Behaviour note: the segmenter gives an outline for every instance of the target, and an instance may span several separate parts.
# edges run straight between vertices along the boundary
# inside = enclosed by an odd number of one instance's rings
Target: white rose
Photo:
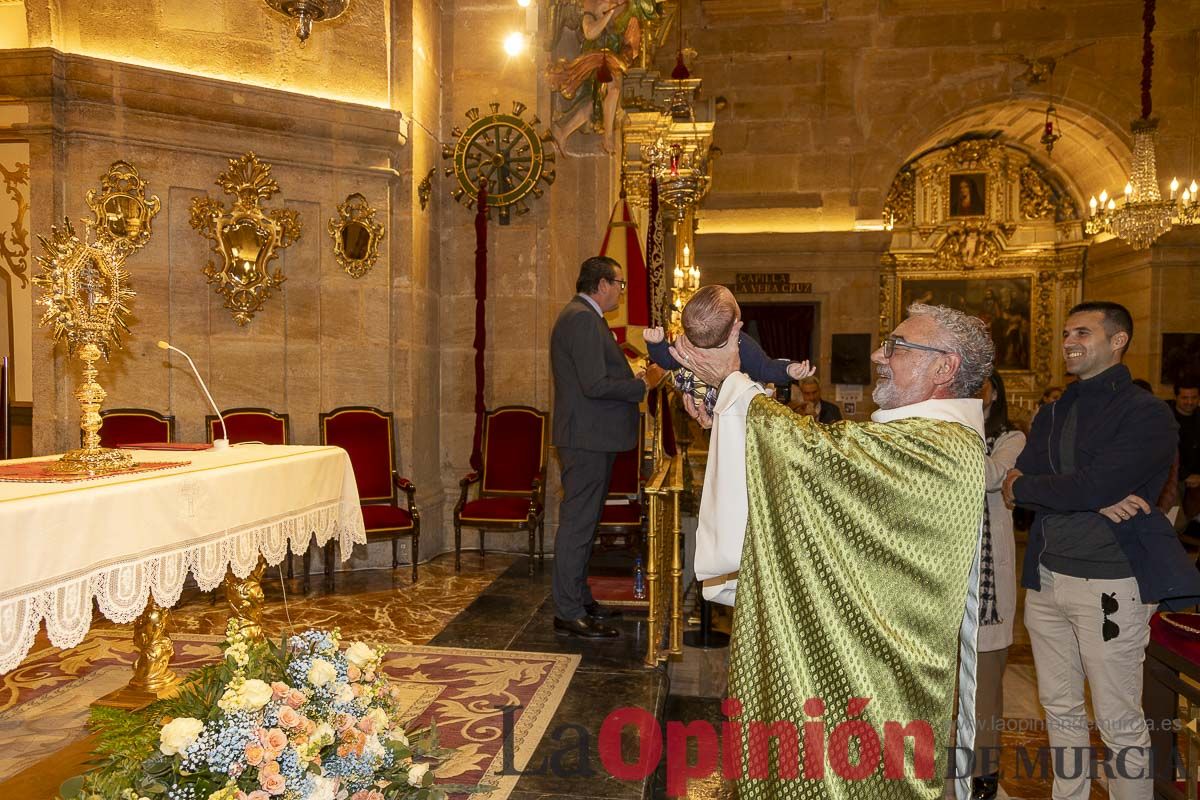
[[[164,754],[170,756],[184,751],[196,741],[204,727],[204,722],[194,718],[177,718],[164,726],[160,732],[160,751]]]
[[[260,679],[248,679],[241,685],[240,692],[243,707],[249,710],[256,710],[261,708],[271,701],[273,694],[270,685]]]
[[[335,696],[335,702],[343,704],[352,702],[355,698],[353,690],[349,684],[342,683]]]
[[[413,764],[408,775],[407,781],[411,786],[418,787],[422,786],[422,780],[429,769],[429,764],[420,763],[418,764]]]
[[[308,682],[315,686],[323,686],[337,677],[337,671],[329,662],[322,658],[314,658],[312,666],[308,668]]]
[[[335,733],[332,727],[326,722],[321,722],[316,728],[309,740],[322,746],[332,743],[335,739]]]
[[[311,779],[311,791],[307,796],[309,800],[335,800],[339,786],[339,779],[319,776],[313,776]]]
[[[363,642],[357,641],[348,648],[345,652],[345,657],[350,664],[362,669],[376,660],[377,654],[375,650]]]

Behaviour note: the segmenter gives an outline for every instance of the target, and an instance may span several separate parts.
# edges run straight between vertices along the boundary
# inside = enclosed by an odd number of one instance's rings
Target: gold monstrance
[[[46,253],[36,259],[44,270],[32,280],[43,291],[38,303],[46,308],[39,324],[51,327],[55,340],[66,339],[69,356],[77,353],[84,363],[83,382],[74,393],[81,406],[82,448],[68,452],[49,469],[64,473],[102,474],[131,466],[133,462],[130,452],[100,447],[99,432],[102,422],[99,412],[106,393],[96,381],[96,361],[102,356],[108,361],[110,346],[120,347],[120,330],[129,330],[123,318],[130,312],[126,304],[136,294],[128,288],[129,275],[123,267],[130,248],[122,239],[103,237],[89,243],[90,224],[86,226],[84,240],[78,239],[68,218],[62,228],[51,227],[51,237],[38,237]]]

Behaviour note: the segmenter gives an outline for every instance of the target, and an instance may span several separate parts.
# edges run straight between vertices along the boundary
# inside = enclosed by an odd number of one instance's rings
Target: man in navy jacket
[[[1101,736],[1111,755],[1110,797],[1151,799],[1150,741],[1141,706],[1142,669],[1150,619],[1159,603],[1193,604],[1200,593],[1200,578],[1166,518],[1152,505],[1168,477],[1177,444],[1177,425],[1166,405],[1132,384],[1130,373],[1121,362],[1134,332],[1129,312],[1119,304],[1096,301],[1074,306],[1063,330],[1063,352],[1067,371],[1079,377],[1059,400],[1039,410],[1025,448],[1003,487],[1008,502],[1035,511],[1021,579],[1026,589],[1025,620],[1030,636],[1051,748],[1064,748],[1065,758],[1056,767],[1053,800],[1082,800],[1089,796],[1089,737],[1084,698],[1084,680],[1089,684]],[[1074,759],[1080,759],[1083,769],[1073,769]]]

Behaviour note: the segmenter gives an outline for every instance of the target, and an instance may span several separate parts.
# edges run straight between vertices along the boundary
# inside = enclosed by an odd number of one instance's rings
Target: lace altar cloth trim
[[[102,479],[122,475],[170,469],[190,465],[191,461],[165,462],[143,462],[135,463],[131,467],[115,471],[92,475],[84,474],[67,474],[51,472],[48,465],[57,463],[57,459],[43,461],[23,462],[0,465],[0,481],[50,483],[67,483]]]
[[[257,564],[260,554],[270,566],[282,562],[290,548],[293,553],[305,553],[312,538],[320,547],[336,537],[343,560],[349,558],[353,545],[367,543],[360,510],[337,500],[289,514],[281,518],[259,522],[236,531],[224,531],[192,543],[185,548],[115,564],[107,564],[0,604],[0,674],[16,668],[29,652],[41,623],[45,621],[49,642],[64,650],[78,645],[88,632],[93,615],[93,599],[104,617],[119,624],[131,623],[141,614],[151,593],[158,605],[169,608],[179,600],[186,576],[192,574],[201,590],[210,592],[219,586],[230,569],[239,579],[247,577]]]

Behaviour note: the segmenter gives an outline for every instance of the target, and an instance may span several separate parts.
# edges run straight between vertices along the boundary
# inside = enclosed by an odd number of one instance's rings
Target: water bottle
[[[633,595],[635,599],[642,600],[646,599],[645,577],[642,562],[641,555],[636,558],[633,580]]]

